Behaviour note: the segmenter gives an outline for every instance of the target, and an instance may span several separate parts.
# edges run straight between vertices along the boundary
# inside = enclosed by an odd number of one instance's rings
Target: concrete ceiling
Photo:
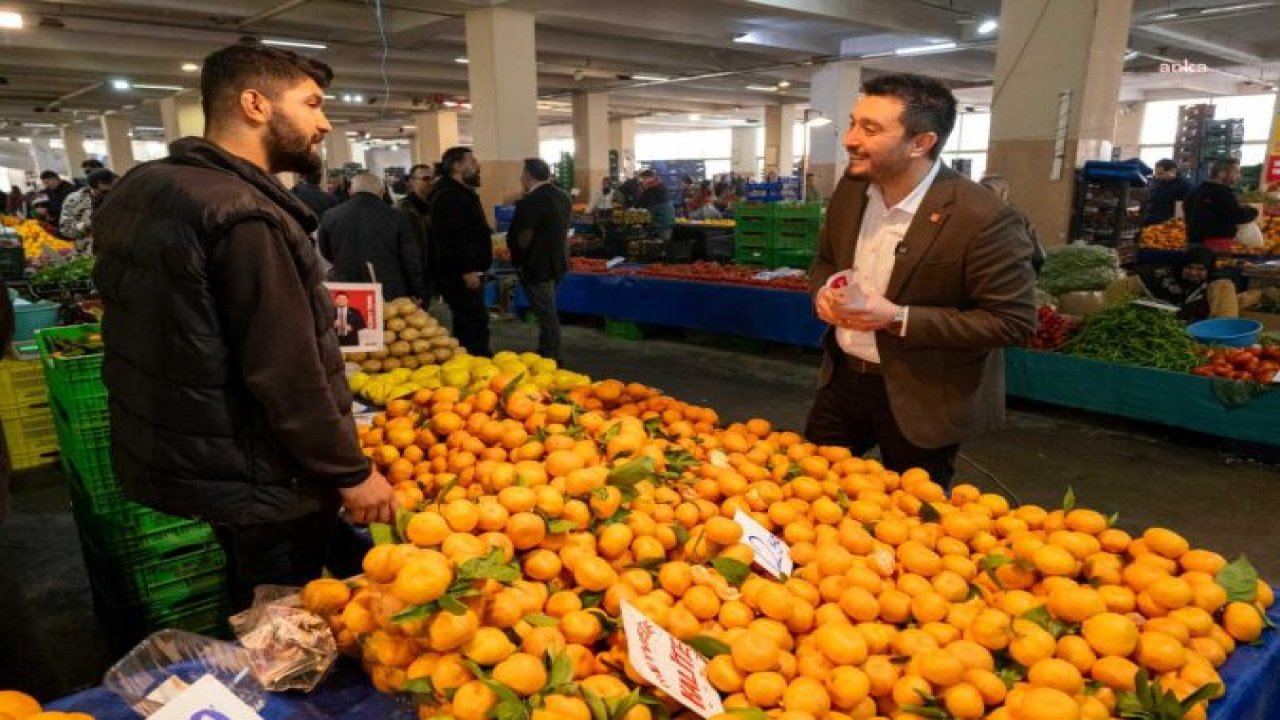
[[[577,90],[608,90],[612,116],[669,117],[700,113],[704,127],[760,120],[766,104],[806,102],[814,66],[835,58],[881,55],[863,60],[868,72],[912,71],[938,76],[959,89],[990,86],[995,64],[995,37],[976,34],[980,20],[999,17],[999,0],[498,0],[27,0],[0,6],[23,13],[27,27],[0,33],[0,136],[55,135],[57,124],[80,123],[92,137],[105,110],[129,112],[139,137],[160,137],[157,101],[175,90],[113,89],[110,80],[195,89],[199,77],[180,67],[242,37],[281,38],[324,43],[325,50],[301,50],[334,66],[336,78],[327,110],[338,129],[383,137],[408,136],[412,112],[467,97],[467,67],[455,61],[466,54],[463,13],[479,7],[504,6],[536,12],[541,123],[562,124],[569,120],[569,97]],[[1144,53],[1128,63],[1124,100],[1179,94],[1233,94],[1245,86],[1264,91],[1280,74],[1280,2],[1136,0],[1131,47]],[[1182,58],[1223,71],[1200,77],[1159,75],[1159,63]],[[906,57],[892,56],[892,48],[949,41],[965,48],[953,53]],[[361,102],[342,102],[345,95],[360,95]],[[787,90],[748,89],[774,87],[785,80]]]

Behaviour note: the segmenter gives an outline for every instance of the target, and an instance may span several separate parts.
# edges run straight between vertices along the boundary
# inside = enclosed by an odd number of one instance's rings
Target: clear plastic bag
[[[329,671],[338,655],[336,643],[326,621],[303,608],[298,588],[268,585],[256,587],[253,607],[230,618],[231,628],[250,656],[250,666],[257,679],[266,689],[274,692],[290,690],[312,691]]]
[[[102,685],[121,698],[142,716],[150,716],[203,676],[210,674],[253,709],[260,710],[266,703],[266,691],[249,669],[251,660],[249,652],[243,648],[233,644],[178,630],[169,629],[158,632],[148,637],[108,670]]]

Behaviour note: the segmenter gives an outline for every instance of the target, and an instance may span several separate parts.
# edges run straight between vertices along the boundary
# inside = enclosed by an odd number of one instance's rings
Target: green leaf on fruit
[[[712,567],[716,570],[724,577],[726,581],[735,586],[741,586],[750,573],[750,566],[733,558],[719,557],[711,560]]]
[[[372,539],[375,545],[396,544],[398,543],[395,530],[391,525],[384,523],[371,523],[368,527]]]
[[[928,523],[936,523],[940,522],[941,516],[936,508],[930,502],[923,502],[921,506],[919,515],[922,521]]]
[[[1076,504],[1076,496],[1072,487],[1069,485],[1064,496],[1062,503],[1062,510],[1065,512],[1069,512],[1075,508]]]
[[[707,658],[711,659],[720,655],[724,655],[729,653],[730,649],[728,645],[718,639],[704,635],[699,635],[684,641],[692,648]]]
[[[1027,620],[1037,625],[1051,634],[1055,639],[1059,638],[1068,631],[1069,626],[1056,620],[1050,613],[1045,605],[1040,605],[1023,612],[1019,617],[1022,619]]]
[[[1251,603],[1256,600],[1258,575],[1256,570],[1245,556],[1241,555],[1238,559],[1219,570],[1215,578],[1216,582],[1226,591],[1228,602],[1237,601]]]
[[[535,627],[556,627],[559,623],[558,619],[544,614],[536,613],[531,613],[522,617],[524,621]]]
[[[510,584],[521,578],[521,572],[519,566],[514,561],[504,562],[502,550],[493,547],[487,555],[482,558],[474,558],[464,561],[458,568],[458,578],[462,580],[493,580],[506,584]]]

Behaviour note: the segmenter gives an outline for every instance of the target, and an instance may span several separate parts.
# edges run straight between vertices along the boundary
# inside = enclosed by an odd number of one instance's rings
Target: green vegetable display
[[[1111,282],[1121,276],[1118,256],[1113,249],[1093,245],[1073,244],[1048,251],[1039,279],[1039,287],[1054,296],[1067,292],[1104,290]]]
[[[1158,310],[1127,304],[1105,310],[1086,319],[1079,333],[1066,344],[1064,350],[1067,354],[1115,363],[1186,372],[1199,364],[1198,344],[1185,333],[1184,326],[1175,316]]]
[[[46,265],[34,273],[30,279],[31,284],[38,285],[85,282],[91,280],[95,260],[93,255],[80,255],[62,263]]]

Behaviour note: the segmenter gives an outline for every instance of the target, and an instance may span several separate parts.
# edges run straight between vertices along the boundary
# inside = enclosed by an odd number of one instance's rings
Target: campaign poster
[[[340,347],[344,353],[375,352],[384,348],[384,331],[385,319],[381,287],[378,283],[331,283],[324,283],[331,297],[334,309],[333,326],[338,338]]]

